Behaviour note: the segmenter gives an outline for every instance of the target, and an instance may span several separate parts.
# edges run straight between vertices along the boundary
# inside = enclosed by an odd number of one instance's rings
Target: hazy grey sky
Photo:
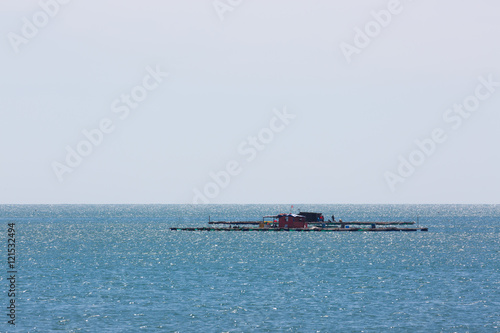
[[[22,0],[1,2],[0,31],[2,35],[0,58],[0,203],[296,203],[500,203],[500,130],[500,3],[492,1],[410,0],[395,1],[267,0],[168,1]]]

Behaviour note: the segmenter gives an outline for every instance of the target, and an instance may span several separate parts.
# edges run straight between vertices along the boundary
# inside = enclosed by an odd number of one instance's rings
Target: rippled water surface
[[[7,222],[16,222],[18,287],[16,328],[18,332],[49,332],[58,330],[68,332],[261,332],[270,331],[293,332],[351,332],[414,331],[428,332],[500,332],[500,205],[301,205],[299,209],[317,211],[346,220],[386,221],[419,219],[421,225],[429,227],[429,232],[403,232],[373,233],[366,232],[328,233],[186,232],[168,230],[173,226],[205,226],[209,215],[212,220],[257,220],[264,215],[290,211],[290,207],[281,205],[227,205],[193,206],[189,205],[15,206],[2,205],[0,211],[4,232],[1,253],[6,253]],[[7,306],[6,257],[2,279],[3,309]],[[3,314],[0,331],[11,330]]]

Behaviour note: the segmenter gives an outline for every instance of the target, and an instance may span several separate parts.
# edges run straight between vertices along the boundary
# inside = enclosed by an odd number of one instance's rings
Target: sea
[[[1,332],[373,332],[500,332],[500,205],[296,205],[287,205],[0,205],[2,269],[0,276]],[[323,212],[327,220],[333,214],[344,221],[417,221],[421,227],[428,227],[428,232],[243,232],[171,231],[170,227],[206,226],[208,220],[260,220],[262,216],[300,211]],[[9,267],[8,250],[9,238],[15,239],[15,263]],[[10,305],[13,299],[15,306],[13,326]]]

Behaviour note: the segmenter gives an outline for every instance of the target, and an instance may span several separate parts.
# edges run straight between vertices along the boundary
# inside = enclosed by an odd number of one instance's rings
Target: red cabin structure
[[[307,224],[306,219],[304,216],[295,214],[280,214],[276,216],[278,219],[278,224],[279,228],[289,229],[290,228],[294,229],[297,228],[307,228]]]

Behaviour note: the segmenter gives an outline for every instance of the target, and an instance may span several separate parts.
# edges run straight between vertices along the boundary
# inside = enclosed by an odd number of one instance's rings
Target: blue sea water
[[[500,332],[500,205],[297,205],[301,210],[318,211],[345,220],[387,221],[419,219],[421,225],[429,227],[429,232],[397,232],[381,233],[359,232],[325,233],[189,232],[168,230],[173,226],[204,226],[210,216],[212,220],[257,220],[264,215],[290,211],[290,206],[277,205],[1,205],[3,269],[1,276],[1,332],[338,332]],[[7,325],[7,225],[14,221],[16,232],[16,328]]]

